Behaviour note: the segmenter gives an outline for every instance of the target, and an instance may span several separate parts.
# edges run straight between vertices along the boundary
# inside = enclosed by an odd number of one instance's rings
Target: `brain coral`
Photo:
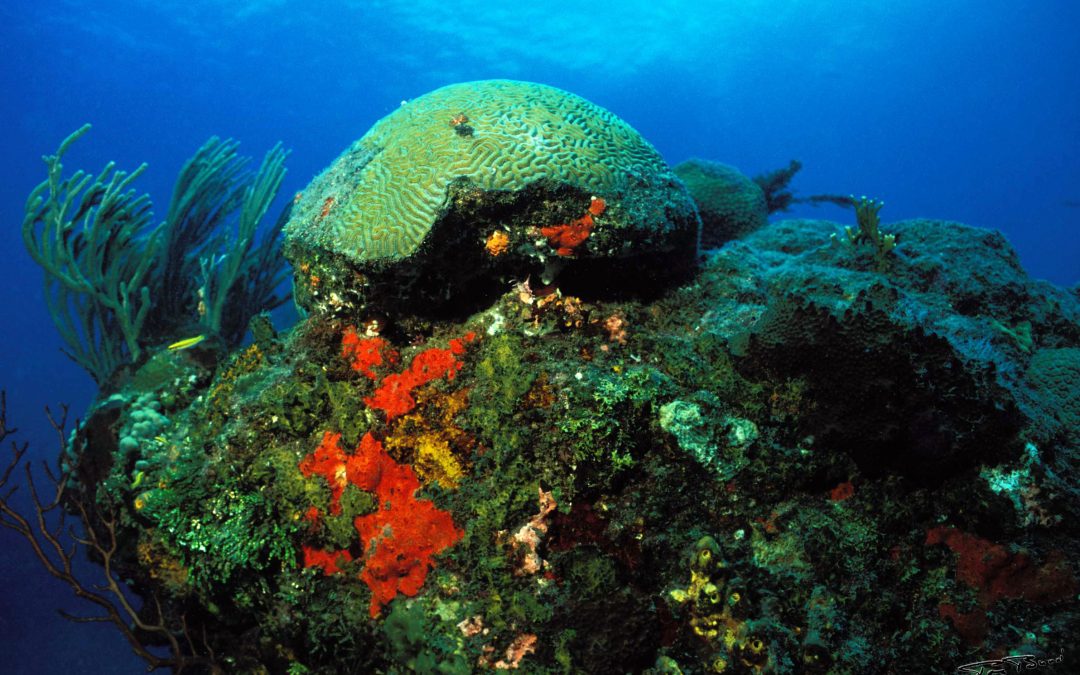
[[[377,123],[343,158],[357,171],[355,185],[337,198],[317,228],[290,225],[289,234],[294,237],[314,237],[322,243],[333,240],[340,251],[357,260],[408,257],[418,248],[443,208],[452,180],[467,179],[486,190],[513,190],[544,179],[564,182],[595,193],[611,192],[627,176],[639,176],[668,169],[659,155],[638,133],[612,113],[577,96],[552,87],[526,82],[494,80],[449,85],[409,102]],[[307,206],[322,209],[324,205],[317,200]]]
[[[697,220],[689,197],[655,149],[628,125],[612,113],[580,97],[549,86],[505,79],[449,85],[406,103],[374,125],[303,192],[286,227],[287,253],[295,265],[315,266],[321,253],[366,272],[408,260],[411,267],[426,266],[425,248],[438,247],[441,258],[468,239],[469,252],[454,251],[458,264],[485,267],[486,259],[467,260],[498,232],[488,251],[495,255],[510,253],[498,262],[525,258],[540,262],[555,255],[577,258],[623,258],[644,252],[696,251]],[[452,238],[438,232],[449,227],[458,231]],[[541,229],[553,243],[549,247],[537,233]]]

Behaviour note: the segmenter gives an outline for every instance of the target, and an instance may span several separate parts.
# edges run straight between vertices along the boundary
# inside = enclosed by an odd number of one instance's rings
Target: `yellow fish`
[[[190,348],[200,343],[206,339],[206,335],[199,335],[189,338],[183,339],[168,345],[167,349],[171,351],[176,351]]]

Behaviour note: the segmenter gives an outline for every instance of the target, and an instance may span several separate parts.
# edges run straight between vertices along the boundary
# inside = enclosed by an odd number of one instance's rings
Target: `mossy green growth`
[[[347,664],[351,673],[383,672],[376,644],[381,640],[381,629],[369,617],[370,592],[367,586],[345,575],[326,577],[315,569],[302,569],[278,592],[278,599],[283,606],[291,608],[303,628],[303,634],[296,637],[308,647],[304,656],[304,666],[321,675],[330,675],[342,671],[342,664]],[[293,635],[297,625],[290,621],[290,613],[285,612],[271,615],[270,619],[282,622],[269,628],[284,635]]]
[[[388,673],[436,673],[448,675],[465,674],[473,672],[470,662],[462,652],[462,636],[453,624],[439,619],[437,613],[428,611],[425,603],[421,600],[411,600],[400,598],[393,602],[391,611],[382,625],[388,659],[393,665]]]
[[[133,502],[134,510],[153,525],[166,546],[176,553],[190,571],[193,586],[209,596],[230,583],[236,591],[236,576],[292,564],[296,557],[294,542],[298,524],[290,502],[282,499],[282,494],[295,486],[286,480],[265,490],[266,482],[256,486],[221,463],[231,458],[223,453],[216,458],[206,453],[204,441],[192,434],[180,445],[158,443],[167,447],[168,457],[150,473]],[[252,475],[275,474],[272,458],[285,461],[290,453],[279,449],[264,455],[252,465]],[[208,474],[217,478],[207,481]]]
[[[530,469],[520,458],[507,457],[506,461],[485,471],[486,479],[463,483],[457,494],[458,498],[466,503],[472,518],[463,538],[446,554],[458,560],[458,566],[469,569],[479,588],[498,588],[510,579],[510,561],[501,549],[495,547],[487,533],[510,530],[519,527],[536,511],[538,486],[535,480],[530,480]]]
[[[305,453],[296,449],[292,446],[272,446],[265,449],[251,465],[249,477],[252,483],[266,486],[268,492],[284,506],[292,509],[292,520],[298,520],[308,507],[315,505],[328,505],[330,500],[330,491],[325,481],[306,480],[298,468],[300,460]]]
[[[472,431],[481,432],[498,456],[515,457],[527,442],[521,425],[513,422],[521,413],[523,399],[536,380],[537,368],[529,368],[520,358],[525,351],[524,340],[519,336],[504,333],[484,340],[481,344],[471,382],[468,406],[465,413],[464,426]]]
[[[325,513],[325,535],[334,549],[346,549],[357,540],[357,532],[354,523],[354,518],[375,512],[378,506],[375,496],[371,493],[361,490],[350,484],[346,487],[340,498],[341,513],[337,515],[329,514],[328,509],[320,509],[321,513]]]
[[[556,636],[555,643],[554,658],[563,673],[569,673],[578,672],[574,669],[573,662],[573,651],[572,644],[575,640],[577,636],[577,631],[570,629],[565,629]]]
[[[261,413],[259,422],[267,431],[285,433],[301,437],[309,435],[321,430],[328,411],[327,396],[328,381],[324,374],[320,372],[314,375],[294,373],[271,382],[262,392],[254,405]]]
[[[281,518],[273,504],[261,493],[244,493],[234,489],[222,489],[193,503],[184,499],[177,490],[160,490],[159,502],[152,514],[160,529],[168,533],[169,543],[180,551],[196,585],[206,588],[209,584],[227,584],[235,572],[242,570],[262,570],[281,563],[292,564],[296,557],[295,541],[296,527],[289,519]]]
[[[557,575],[578,599],[589,600],[602,598],[619,590],[615,564],[613,560],[592,546],[579,546],[563,555],[558,561],[557,566],[558,571]]]
[[[354,384],[347,382],[323,382],[323,393],[330,409],[322,423],[322,428],[340,430],[344,447],[356,447],[364,433],[371,425],[373,421],[372,411],[365,404],[362,396]]]
[[[474,417],[512,414],[517,408],[521,399],[529,390],[536,378],[536,369],[527,367],[520,358],[524,351],[524,340],[519,336],[508,333],[502,333],[484,341],[475,369],[476,384],[471,398],[473,403]],[[494,421],[492,418],[483,421]],[[482,415],[478,411],[485,411]]]
[[[600,469],[605,474],[618,472],[635,465],[635,455],[645,450],[640,446],[649,436],[651,405],[658,398],[672,391],[673,385],[667,377],[654,368],[643,366],[628,369],[623,373],[591,373],[589,378],[582,378],[589,386],[574,389],[569,402],[569,408],[559,419],[558,426],[573,450],[575,461]]]

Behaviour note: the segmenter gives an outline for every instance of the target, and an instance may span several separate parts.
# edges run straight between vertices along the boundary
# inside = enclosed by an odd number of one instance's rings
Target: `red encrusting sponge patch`
[[[355,517],[354,525],[364,545],[363,568],[360,577],[372,591],[370,614],[374,618],[399,592],[407,596],[415,596],[423,586],[436,554],[456,543],[464,534],[454,523],[449,512],[438,509],[432,501],[414,497],[421,483],[411,466],[394,461],[376,438],[369,433],[364,435],[354,453],[348,456],[340,447],[340,434],[326,432],[316,451],[301,461],[300,470],[306,476],[319,475],[326,479],[332,490],[331,513],[340,514],[340,496],[347,483],[375,494],[378,504],[376,512]],[[340,572],[339,562],[353,560],[347,551],[326,551],[304,546],[304,567],[319,567],[328,575]]]

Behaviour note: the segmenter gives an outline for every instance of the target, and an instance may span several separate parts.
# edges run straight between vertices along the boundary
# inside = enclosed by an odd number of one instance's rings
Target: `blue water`
[[[885,2],[806,0],[617,0],[535,3],[453,0],[369,1],[229,0],[5,0],[0,7],[0,246],[5,264],[0,269],[0,388],[7,389],[9,416],[40,458],[54,458],[57,449],[41,407],[67,400],[78,415],[94,395],[93,381],[64,356],[41,299],[40,272],[25,253],[18,232],[25,196],[45,174],[40,157],[85,121],[95,126],[67,157],[67,166],[97,170],[110,159],[129,169],[150,163],[141,183],[163,216],[178,167],[211,134],[240,139],[242,152],[258,157],[279,139],[293,150],[283,194],[293,195],[376,120],[405,100],[451,82],[498,77],[534,80],[572,91],[618,113],[649,139],[672,164],[695,155],[732,164],[751,175],[782,167],[795,157],[805,165],[793,184],[799,193],[861,193],[886,200],[885,221],[926,215],[1003,230],[1031,274],[1067,286],[1080,280],[1080,3],[1064,0],[1023,3],[994,0],[896,0]],[[106,627],[68,625],[53,610],[81,608],[62,585],[45,575],[23,542],[6,530],[0,533],[0,673],[137,673],[144,669],[117,633]],[[852,221],[849,211],[800,207],[790,214]]]

